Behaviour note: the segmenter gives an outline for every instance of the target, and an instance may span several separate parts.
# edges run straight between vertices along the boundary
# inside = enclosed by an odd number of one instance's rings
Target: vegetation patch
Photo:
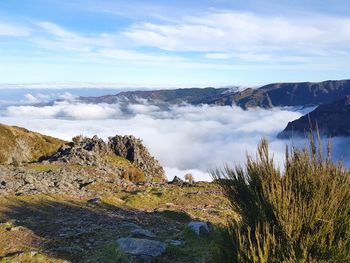
[[[214,175],[217,178],[236,211],[240,214],[242,220],[231,219],[230,225],[236,262],[267,262],[350,262],[350,173],[340,164],[335,164],[331,161],[330,146],[328,146],[327,156],[323,155],[321,142],[316,146],[315,139],[311,138],[309,147],[301,150],[294,148],[290,151],[286,150],[285,171],[276,170],[273,160],[269,155],[268,144],[266,140],[262,141],[258,148],[257,159],[248,158],[245,169],[227,167],[223,170],[217,170]]]

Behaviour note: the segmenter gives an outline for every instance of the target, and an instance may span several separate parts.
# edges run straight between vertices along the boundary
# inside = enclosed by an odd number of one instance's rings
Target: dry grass
[[[258,148],[257,159],[249,157],[245,169],[239,167],[213,171],[214,177],[218,180],[235,209],[241,216],[240,220],[231,220],[231,232],[234,244],[234,251],[237,262],[350,262],[350,174],[342,165],[333,163],[330,158],[330,146],[327,156],[323,156],[321,142],[316,146],[314,138],[310,139],[310,147],[300,150],[294,148],[290,151],[286,149],[285,170],[276,169],[273,161],[268,152],[268,143],[263,139]]]
[[[19,158],[18,162],[25,161],[36,161],[41,157],[50,155],[57,151],[65,142],[61,140],[52,137],[39,134],[40,133],[31,132],[23,128],[18,127],[14,126],[9,126],[0,124],[0,164],[11,162],[14,157]]]

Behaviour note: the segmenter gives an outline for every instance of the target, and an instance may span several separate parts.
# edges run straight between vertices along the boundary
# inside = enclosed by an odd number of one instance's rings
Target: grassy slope
[[[34,161],[43,156],[46,156],[51,154],[58,150],[58,148],[66,142],[49,136],[42,135],[38,133],[32,132],[20,127],[10,126],[0,124],[0,164],[8,163],[14,161],[11,159],[15,158],[17,161],[22,162]]]
[[[102,203],[95,205],[88,204],[86,199],[78,199],[70,196],[58,195],[10,196],[0,198],[0,262],[16,261],[23,262],[62,262],[62,260],[70,260],[74,262],[94,262],[98,261],[109,262],[129,262],[130,258],[119,251],[114,241],[119,237],[127,236],[130,232],[129,228],[122,225],[125,221],[135,223],[156,233],[157,239],[163,241],[171,239],[185,240],[185,245],[179,247],[169,245],[165,254],[156,262],[225,262],[230,255],[225,247],[228,243],[223,229],[229,209],[229,203],[220,193],[217,185],[209,183],[199,183],[195,186],[182,188],[175,186],[152,188],[143,187],[136,191],[118,191],[101,194]],[[210,236],[199,238],[194,236],[186,227],[189,221],[195,219],[209,220],[216,225],[216,230]],[[74,249],[64,251],[66,247]],[[82,229],[89,231],[82,233]],[[114,261],[117,257],[121,261]]]

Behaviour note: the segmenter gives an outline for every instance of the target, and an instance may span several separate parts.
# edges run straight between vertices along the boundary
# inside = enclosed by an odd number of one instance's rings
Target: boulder
[[[158,241],[145,239],[133,238],[120,238],[116,241],[120,249],[126,253],[129,254],[140,257],[156,257],[162,255],[166,250],[167,246],[165,243]]]
[[[207,235],[211,232],[213,231],[213,227],[211,223],[207,222],[197,221],[193,221],[188,224],[188,228],[199,236],[202,235]]]
[[[138,228],[131,231],[131,236],[135,238],[154,238],[157,236],[154,233],[149,230],[140,228]]]
[[[177,176],[176,175],[170,183],[173,184],[181,186],[185,184],[185,183],[182,179]]]

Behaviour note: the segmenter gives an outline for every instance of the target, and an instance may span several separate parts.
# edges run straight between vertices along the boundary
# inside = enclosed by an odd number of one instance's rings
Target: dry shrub
[[[128,180],[135,183],[140,182],[144,182],[146,178],[144,172],[139,169],[135,167],[129,167],[131,168],[127,168],[122,174],[122,178],[126,180]]]
[[[219,169],[212,173],[214,178],[219,182],[225,193],[232,203],[233,209],[239,213],[241,217],[239,220],[231,219],[229,224],[234,245],[234,250],[236,262],[330,262],[350,262],[350,172],[339,163],[332,162],[330,156],[330,145],[327,149],[327,156],[322,156],[322,146],[319,139],[318,148],[314,139],[311,135],[310,146],[303,149],[286,149],[285,167],[283,171],[276,168],[273,159],[269,156],[267,140],[262,140],[259,146],[256,159],[248,156],[245,168],[240,167]]]

